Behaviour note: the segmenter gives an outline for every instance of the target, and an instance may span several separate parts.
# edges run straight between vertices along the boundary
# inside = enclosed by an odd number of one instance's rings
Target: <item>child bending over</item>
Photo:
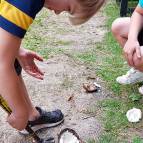
[[[50,126],[57,125],[63,121],[63,116],[62,111],[58,110],[51,112],[47,112],[38,107],[34,107],[30,100],[24,83],[21,76],[20,72],[21,70],[20,65],[33,76],[38,77],[36,78],[42,79],[43,74],[36,66],[32,64],[36,69],[30,70],[31,66],[31,62],[34,58],[24,57],[24,53],[29,54],[24,49],[20,49],[21,42],[27,30],[32,23],[37,13],[44,7],[54,11],[56,15],[64,11],[70,14],[69,18],[72,24],[76,25],[81,24],[85,22],[91,18],[99,9],[103,4],[105,0],[25,0],[1,0],[0,7],[0,95],[5,99],[12,110],[12,114],[8,116],[7,120],[11,126],[19,130],[23,130],[28,123],[32,126],[43,124],[49,124]],[[14,61],[16,66],[17,71],[17,75],[14,67]],[[25,67],[28,63],[29,67]],[[33,53],[30,55],[33,56]]]

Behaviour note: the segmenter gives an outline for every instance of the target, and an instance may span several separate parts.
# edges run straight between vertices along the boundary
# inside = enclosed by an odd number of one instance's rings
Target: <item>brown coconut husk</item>
[[[98,87],[94,84],[92,83],[88,84],[90,83],[85,83],[84,82],[83,87],[87,93],[91,93],[96,92],[98,91]]]

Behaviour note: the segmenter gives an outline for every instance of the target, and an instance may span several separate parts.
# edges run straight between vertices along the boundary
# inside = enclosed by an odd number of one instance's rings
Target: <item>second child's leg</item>
[[[123,49],[124,47],[124,46],[128,38],[128,34],[130,23],[130,18],[118,18],[113,22],[112,27],[112,31],[113,35],[118,42]],[[135,68],[131,68],[126,74],[118,77],[116,79],[117,82],[124,85],[128,84],[132,84],[143,81],[143,73],[139,71],[134,69]]]
[[[126,18],[117,18],[112,24],[112,28],[111,28],[113,35],[116,39],[122,48],[124,48],[124,46],[128,38],[128,35],[130,23],[130,18],[128,17]]]

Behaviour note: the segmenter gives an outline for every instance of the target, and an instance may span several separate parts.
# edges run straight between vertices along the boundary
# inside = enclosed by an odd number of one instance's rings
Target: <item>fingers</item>
[[[32,71],[29,70],[25,72],[27,72],[27,73],[35,78],[42,80],[43,80],[43,75],[40,74],[36,72],[35,73]]]
[[[42,76],[39,74],[32,74],[32,76],[38,79],[43,80],[43,76]]]
[[[28,74],[38,79],[43,80],[44,72],[43,72],[35,65],[32,66],[28,68],[28,66],[25,70]]]
[[[141,53],[140,46],[136,47],[136,53],[138,58],[140,59],[141,57]]]
[[[137,63],[137,61],[141,60],[141,53],[139,45],[136,49],[137,50],[133,52],[135,53],[130,54],[127,56],[127,60],[129,65],[135,67],[137,65],[134,63]],[[135,60],[134,57],[133,59],[134,55],[136,55],[136,56]]]
[[[133,58],[133,54],[129,54],[128,57],[127,61],[130,66],[134,66]]]
[[[136,61],[135,62],[133,57],[135,53],[137,58],[135,59],[138,60],[142,59],[141,58],[141,53],[140,46],[137,45],[135,49],[134,50],[126,51],[128,50],[124,49],[124,54],[125,58],[127,61],[129,65],[130,66],[134,67],[136,62]]]
[[[129,38],[125,44],[124,49],[123,48],[125,58],[127,61],[129,65],[130,66],[134,67],[135,66],[133,58],[134,54],[136,54],[137,60],[141,58],[140,44],[139,43],[137,39],[133,40],[129,40]]]
[[[35,65],[34,66],[34,71],[38,73],[43,76],[44,74],[44,72]]]
[[[125,58],[127,61],[129,65],[130,66],[134,66],[133,57],[133,51],[127,52],[129,51],[124,50],[124,54]]]
[[[40,75],[44,75],[44,72],[37,67],[36,71],[37,69],[37,71]]]
[[[35,59],[37,59],[39,61],[43,61],[43,58],[41,56],[34,52],[33,54]]]
[[[37,78],[43,79],[44,73],[45,72],[43,72],[35,65],[33,68],[33,73],[35,76]],[[35,75],[35,74],[36,74],[37,75]]]

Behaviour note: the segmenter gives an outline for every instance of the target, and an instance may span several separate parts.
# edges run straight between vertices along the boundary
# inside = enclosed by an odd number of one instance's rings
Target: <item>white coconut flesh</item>
[[[126,114],[127,117],[129,122],[139,122],[139,121],[142,117],[142,113],[140,109],[135,108],[128,110],[128,112]]]
[[[76,136],[72,133],[68,131],[66,131],[61,135],[59,143],[80,143],[80,142]]]

